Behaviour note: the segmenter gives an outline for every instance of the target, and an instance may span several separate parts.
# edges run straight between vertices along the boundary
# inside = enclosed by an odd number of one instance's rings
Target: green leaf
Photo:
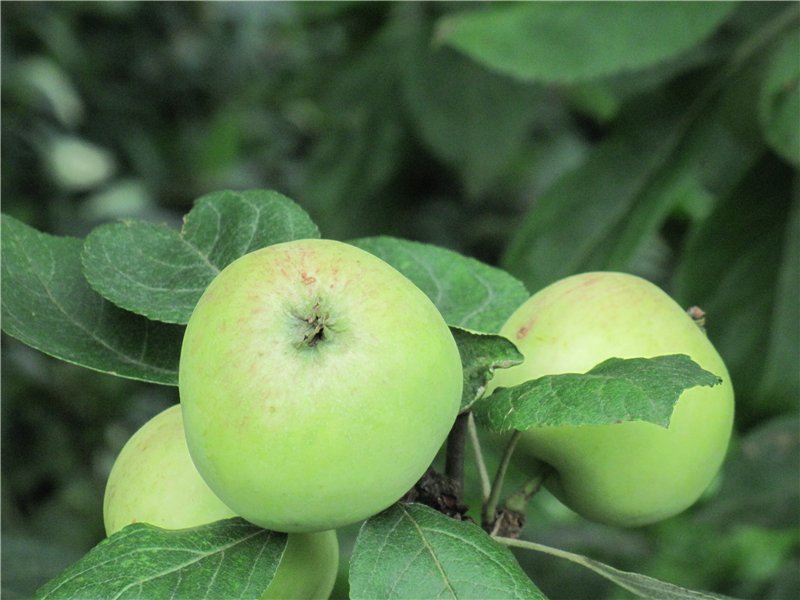
[[[639,98],[637,102],[626,107],[625,115],[610,136],[596,147],[583,166],[563,176],[539,198],[510,242],[502,264],[535,291],[567,275],[590,270],[621,270],[654,277],[664,274],[643,272],[638,264],[650,245],[658,239],[660,227],[668,216],[679,207],[687,191],[714,199],[725,197],[760,157],[763,148],[743,140],[720,111],[720,93],[735,83],[743,71],[775,40],[791,21],[792,13],[785,10],[739,43],[729,62],[718,69],[719,74],[703,85],[690,104],[663,93]]]
[[[765,138],[772,149],[794,165],[800,167],[800,104],[800,34],[800,30],[794,28],[774,56],[761,89],[759,115]]]
[[[451,327],[451,331],[457,344],[461,358],[464,378],[461,407],[462,412],[469,409],[485,392],[487,383],[491,380],[496,368],[508,368],[523,362],[524,357],[510,340],[498,335],[476,333],[456,327]]]
[[[398,206],[393,206],[384,190],[404,162],[405,138],[399,78],[395,61],[386,59],[396,55],[398,48],[396,37],[390,27],[384,27],[354,56],[348,58],[343,67],[333,73],[326,69],[324,81],[325,91],[321,102],[326,118],[326,127],[315,143],[308,158],[301,191],[304,206],[313,217],[325,223],[325,237],[338,239],[385,230]]]
[[[431,245],[395,238],[382,236],[355,240],[350,243],[379,257],[397,269],[428,295],[440,311],[449,325],[489,333],[497,332],[511,313],[530,297],[524,285],[506,272],[450,250]]]
[[[750,524],[777,529],[784,528],[800,532],[800,515],[797,509],[800,504],[800,487],[798,483],[797,468],[800,463],[800,422],[795,414],[789,414],[766,421],[748,432],[739,444],[734,445],[730,456],[726,462],[720,488],[711,501],[704,506],[698,516],[700,521],[721,526]]]
[[[768,157],[757,165],[692,234],[687,242],[675,275],[674,295],[683,306],[698,305],[706,312],[706,327],[709,337],[724,358],[736,388],[738,417],[747,420],[758,414],[770,414],[796,409],[800,400],[800,349],[796,341],[800,338],[800,303],[797,292],[800,287],[800,271],[797,258],[800,254],[800,200],[794,172],[778,160]]]
[[[177,385],[177,374],[183,328],[154,322],[119,309],[91,290],[82,273],[80,255],[83,241],[73,238],[51,236],[40,232],[4,214],[2,220],[2,327],[6,333],[45,353],[68,362],[114,375],[169,385]]]
[[[200,527],[181,530],[167,530],[144,524],[131,525],[103,541],[80,560],[40,589],[35,596],[36,600],[128,598],[164,598],[194,600],[198,598],[258,599],[272,580],[286,545],[287,535],[262,529],[237,518],[218,522]]]
[[[493,431],[504,432],[514,429],[523,431],[532,427],[607,424],[631,421],[646,421],[668,428],[674,406],[683,391],[696,386],[714,386],[721,382],[720,378],[704,370],[685,355],[668,355],[651,358],[635,358],[631,359],[609,358],[582,375],[570,373],[544,376],[510,388],[498,388],[488,397],[476,403],[473,409],[477,420]]]
[[[424,143],[445,163],[457,169],[465,183],[466,192],[474,197],[486,191],[502,170],[520,153],[527,142],[531,123],[547,99],[545,89],[522,84],[488,71],[454,50],[444,47],[432,47],[427,42],[430,33],[417,26],[417,30],[403,46],[402,78],[404,97],[416,129]],[[419,6],[412,3],[401,5],[409,12],[419,12]],[[407,20],[414,22],[410,14]]]
[[[350,567],[350,596],[353,600],[372,598],[390,599],[397,598],[520,598],[541,599],[545,598],[524,573],[509,550],[495,543],[484,531],[474,524],[451,519],[427,506],[398,504],[365,522],[360,531],[354,547]]]
[[[565,559],[582,566],[609,580],[638,597],[647,598],[657,598],[661,600],[733,600],[726,596],[713,593],[689,589],[665,582],[640,574],[620,570],[588,557],[533,542],[504,538],[498,538],[498,542],[511,546],[532,550]]]
[[[690,48],[710,35],[731,13],[734,3],[685,3],[681,2],[639,3],[561,3],[532,2],[516,4],[500,3],[487,9],[462,12],[443,18],[439,24],[438,38],[467,54],[488,68],[527,81],[570,82],[591,79],[650,66]]]
[[[196,303],[211,280],[227,265],[244,254],[272,244],[298,239],[319,237],[318,229],[303,210],[289,199],[273,191],[252,190],[243,192],[223,191],[203,196],[186,216],[181,233],[166,226],[137,221],[122,222],[98,227],[86,238],[82,257],[84,272],[92,287],[106,298],[123,308],[159,321],[183,324],[187,323]]]
[[[583,165],[563,176],[540,197],[509,242],[502,264],[534,291],[568,275],[593,270],[637,271],[637,262],[668,216],[690,195],[716,197],[727,192],[753,163],[760,150],[742,145],[723,122],[713,105],[697,106],[695,111],[675,110],[675,104],[665,100],[646,99],[632,108],[613,134],[594,148]]]

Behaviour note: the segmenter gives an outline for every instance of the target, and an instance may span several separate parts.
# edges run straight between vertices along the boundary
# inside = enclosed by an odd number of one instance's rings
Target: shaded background
[[[687,513],[651,527],[623,531],[586,523],[544,493],[535,501],[525,536],[676,583],[743,597],[783,599],[800,594],[799,299],[800,216],[798,206],[800,43],[797,6],[790,3],[708,4],[707,31],[683,47],[626,34],[624,22],[607,47],[632,54],[662,51],[653,63],[583,71],[577,44],[553,35],[552,48],[528,56],[526,38],[487,19],[481,31],[499,33],[500,60],[486,49],[485,40],[455,35],[472,12],[507,9],[468,3],[2,3],[2,210],[50,234],[83,236],[98,223],[126,217],[178,224],[197,196],[221,189],[271,188],[292,197],[311,213],[325,237],[343,239],[380,232],[435,243],[504,267],[524,281],[532,292],[569,273],[602,268],[634,272],[658,283],[684,304],[706,309],[708,333],[730,367],[737,392],[737,433],[724,471],[700,503]],[[177,390],[112,378],[55,361],[4,336],[2,370],[2,546],[4,598],[24,597],[102,539],[102,492],[115,455],[139,424],[177,400]],[[628,598],[589,572],[546,556],[522,552],[519,559],[545,593],[554,598]],[[581,39],[591,39],[602,9],[589,3],[545,9],[538,18]],[[679,38],[694,17],[663,22],[666,40]],[[347,594],[345,560],[336,594]],[[355,529],[341,534],[345,558]],[[514,64],[536,65],[541,69],[511,73]]]

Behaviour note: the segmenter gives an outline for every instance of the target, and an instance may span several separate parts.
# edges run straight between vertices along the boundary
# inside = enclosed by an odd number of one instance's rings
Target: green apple
[[[110,473],[104,499],[104,519],[106,531],[109,536],[132,523],[145,522],[167,529],[189,528],[236,516],[207,486],[192,463],[185,440],[180,405],[175,405],[156,415],[132,436],[123,448]],[[280,563],[273,579],[261,598],[294,599],[320,599],[328,597],[335,582],[338,566],[338,543],[335,531],[290,534]]]
[[[179,386],[189,450],[199,471],[214,492],[239,515],[266,528],[290,533],[332,529],[367,518],[397,501],[422,476],[449,433],[460,407],[462,372],[458,349],[447,325],[431,300],[403,275],[377,257],[345,243],[328,240],[299,240],[269,246],[241,257],[225,268],[206,289],[188,323],[180,357]]]
[[[175,405],[153,417],[128,440],[114,463],[106,486],[103,506],[105,529],[109,536],[131,523],[145,522],[169,529],[182,529],[234,517],[235,513],[211,492],[193,465],[185,442],[180,407]]]
[[[604,425],[539,427],[523,432],[514,455],[524,464],[536,458],[554,467],[546,485],[561,501],[586,518],[613,525],[638,526],[658,521],[681,512],[695,502],[716,475],[725,456],[732,429],[734,406],[733,390],[725,364],[700,327],[664,291],[643,279],[623,273],[595,272],[566,277],[535,294],[510,317],[500,332],[518,346],[525,358],[521,365],[497,372],[489,389],[512,386],[549,374],[586,371],[608,358],[650,357],[678,353],[689,355],[698,365],[722,378],[722,384],[715,387],[697,387],[684,391],[676,405],[668,429],[644,421]]]

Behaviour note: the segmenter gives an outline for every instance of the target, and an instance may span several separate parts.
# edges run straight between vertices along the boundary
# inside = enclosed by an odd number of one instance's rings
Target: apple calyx
[[[299,327],[300,339],[297,345],[301,348],[304,347],[314,348],[320,343],[325,341],[328,337],[330,330],[331,319],[327,313],[322,311],[320,301],[316,301],[306,316],[297,315],[297,318],[302,322]]]

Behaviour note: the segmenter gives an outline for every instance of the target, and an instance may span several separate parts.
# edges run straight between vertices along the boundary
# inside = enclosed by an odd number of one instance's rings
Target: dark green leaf
[[[319,237],[319,231],[305,212],[289,199],[273,191],[252,190],[243,192],[226,191],[213,193],[200,198],[185,218],[182,231],[178,232],[166,226],[134,221],[105,225],[97,228],[86,238],[82,258],[85,275],[94,289],[118,306],[153,319],[171,323],[186,323],[205,288],[222,269],[240,256],[271,244],[298,239]]]
[[[404,43],[403,78],[404,97],[419,135],[437,157],[459,170],[469,194],[475,197],[486,190],[504,167],[521,152],[530,134],[530,124],[547,99],[544,89],[522,84],[488,71],[454,50],[444,47],[433,47],[428,43],[429,31],[420,32]],[[420,12],[416,4],[403,4],[409,12]]]
[[[431,245],[383,236],[359,239],[349,242],[375,255],[387,262],[408,278],[430,297],[449,325],[490,333],[497,332],[510,314],[530,296],[523,284],[504,271],[446,249]]]
[[[350,565],[350,593],[352,599],[435,598],[519,598],[544,599],[543,595],[523,572],[510,551],[494,542],[484,531],[474,524],[451,519],[427,506],[398,504],[364,523],[357,538]]]
[[[697,305],[705,310],[708,335],[725,360],[736,388],[739,417],[750,418],[753,414],[773,413],[798,406],[800,398],[800,349],[797,342],[800,337],[800,271],[797,258],[800,254],[800,208],[792,170],[775,160],[767,158],[751,171],[746,178],[714,211],[690,237],[675,276],[675,296],[684,306]]]
[[[502,263],[511,273],[521,278],[531,290],[537,290],[567,275],[590,270],[636,271],[634,266],[672,210],[686,202],[687,195],[715,196],[726,192],[755,160],[758,150],[742,145],[710,107],[693,115],[683,110],[676,112],[674,104],[647,99],[639,106],[642,112],[631,111],[615,133],[596,147],[582,166],[562,177],[539,198],[509,243]]]
[[[181,530],[167,530],[144,524],[131,525],[103,541],[82,558],[37,592],[35,600],[130,598],[164,598],[194,600],[198,598],[258,599],[272,580],[286,545],[287,535],[261,529],[239,518],[221,521],[200,527]]]
[[[697,517],[702,521],[724,526],[732,524],[739,526],[746,524],[775,528],[784,528],[797,531],[800,526],[800,515],[797,509],[800,505],[800,474],[797,469],[800,464],[800,421],[792,414],[767,421],[750,431],[733,449],[724,469],[721,487],[712,500],[701,511]]]
[[[766,140],[774,150],[797,167],[800,167],[800,58],[800,30],[794,29],[787,37],[774,56],[761,90],[759,115]]]
[[[659,93],[638,99],[636,104],[629,105],[613,134],[597,146],[583,166],[564,176],[539,198],[508,246],[503,265],[535,291],[564,276],[587,270],[622,270],[657,277],[662,273],[647,273],[638,269],[638,262],[656,237],[667,216],[681,208],[686,192],[715,200],[726,196],[758,159],[763,149],[742,139],[721,114],[719,95],[728,83],[735,82],[741,73],[786,26],[789,16],[782,13],[740,43],[728,63],[686,103],[686,99]]]
[[[673,408],[684,390],[696,386],[715,386],[721,381],[718,377],[702,369],[686,355],[669,355],[650,358],[608,359],[584,374],[568,374],[549,375],[509,388],[499,388],[491,395],[475,404],[473,408],[477,420],[498,433],[514,429],[522,431],[535,426],[548,426],[606,424],[630,421],[645,421],[668,427]]]
[[[103,299],[88,285],[82,274],[80,256],[83,241],[74,238],[56,237],[41,233],[8,216],[2,215],[2,326],[6,333],[45,353],[78,365],[119,376],[177,386],[177,372],[183,331],[181,327],[154,322],[122,310]]]
[[[464,12],[445,17],[439,24],[438,37],[493,70],[529,81],[574,82],[650,66],[690,48],[711,34],[730,14],[734,3],[693,3],[671,2],[649,3],[564,3],[531,2],[527,3],[500,3],[488,9]]]
[[[386,220],[395,209],[382,192],[401,167],[405,132],[400,117],[402,113],[400,98],[399,76],[396,63],[386,58],[397,54],[398,45],[391,28],[384,28],[336,74],[326,73],[326,93],[321,101],[329,122],[325,134],[316,141],[309,156],[301,194],[304,206],[314,218],[325,222],[324,235],[336,239],[386,229]]]
[[[486,384],[492,379],[495,368],[508,368],[523,362],[524,358],[511,341],[501,336],[475,333],[456,327],[451,327],[451,331],[458,346],[463,368],[464,380],[461,407],[462,412],[470,408],[485,392]]]

